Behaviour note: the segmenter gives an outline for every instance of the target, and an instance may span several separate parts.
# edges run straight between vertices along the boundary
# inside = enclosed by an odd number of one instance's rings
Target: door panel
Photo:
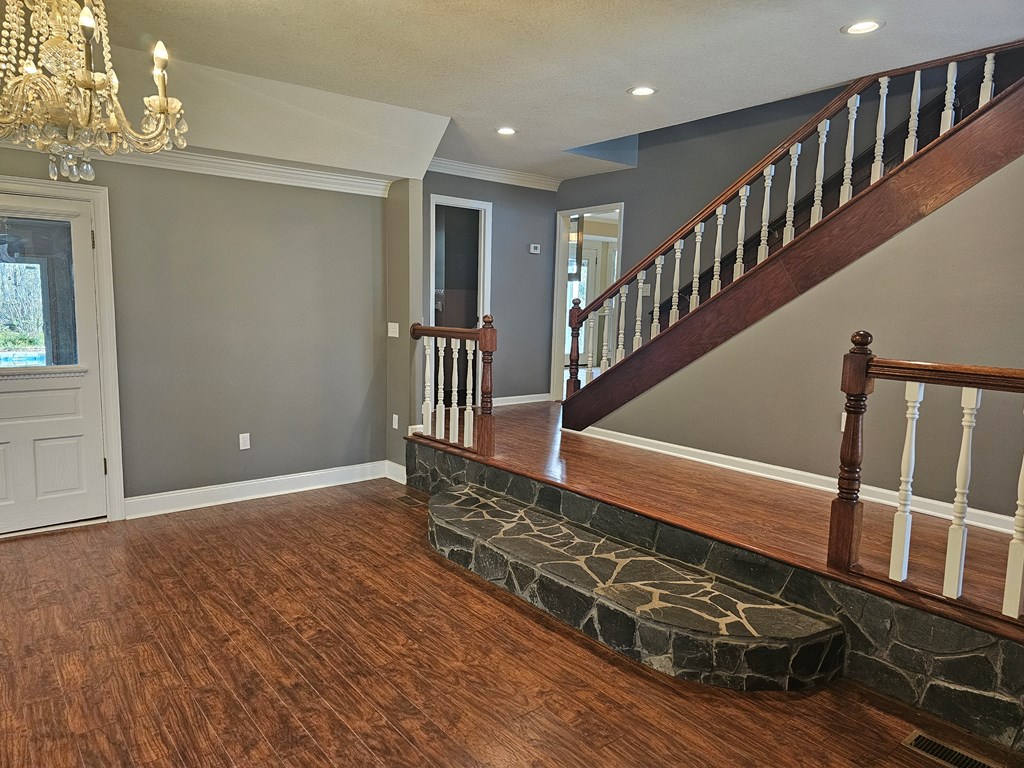
[[[93,249],[91,242],[91,208],[88,203],[0,195],[0,534],[104,517],[106,512]]]

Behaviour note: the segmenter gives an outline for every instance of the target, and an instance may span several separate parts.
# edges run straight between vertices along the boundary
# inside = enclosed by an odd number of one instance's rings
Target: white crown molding
[[[132,153],[127,155],[101,156],[94,158],[95,161],[111,162],[229,178],[384,198],[388,196],[391,180],[356,175],[348,173],[300,168],[266,162],[204,154],[199,152],[172,150],[151,154]],[[35,151],[23,146],[4,143],[3,148],[27,151]]]
[[[836,478],[678,445],[594,427],[587,427],[582,434],[599,439],[687,459],[711,465],[813,489],[835,493],[837,486]],[[971,508],[967,514],[967,524],[1012,535],[1014,521],[1013,517]],[[953,518],[952,504],[936,500],[914,497],[911,507],[913,511],[948,520]],[[891,490],[862,484],[860,494],[861,500],[889,504],[895,511],[898,493]]]
[[[435,157],[429,164],[428,171],[450,175],[466,177],[488,181],[549,191],[557,191],[561,181],[553,178],[535,174],[483,166]]]
[[[384,461],[377,461],[362,464],[219,485],[125,498],[124,504],[125,516],[129,519],[152,516],[252,499],[292,493],[392,476],[396,472]]]

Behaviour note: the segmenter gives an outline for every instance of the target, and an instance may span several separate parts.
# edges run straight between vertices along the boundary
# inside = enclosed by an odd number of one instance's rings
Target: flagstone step
[[[841,622],[740,585],[708,571],[624,541],[481,486],[465,484],[434,495],[429,502],[429,537],[431,545],[442,555],[516,595],[615,650],[670,676],[741,690],[801,690],[826,682],[842,672],[845,638]]]

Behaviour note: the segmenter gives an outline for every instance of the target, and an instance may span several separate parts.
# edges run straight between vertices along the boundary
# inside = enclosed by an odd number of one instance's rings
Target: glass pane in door
[[[75,365],[78,360],[72,255],[71,222],[5,217],[0,219],[0,367]]]

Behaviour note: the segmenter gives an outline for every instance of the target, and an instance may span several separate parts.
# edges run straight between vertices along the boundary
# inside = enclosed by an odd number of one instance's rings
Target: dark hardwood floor
[[[1012,758],[953,728],[845,681],[813,693],[740,693],[670,680],[611,652],[436,555],[425,542],[425,503],[398,484],[383,480],[140,520],[0,541],[0,766],[7,768],[310,766],[927,766],[899,744],[913,726],[1009,765]]]
[[[860,556],[861,573],[843,573],[827,568],[829,509],[835,493],[816,490],[598,439],[561,428],[559,403],[539,403],[496,408],[493,419],[494,455],[484,458],[452,447],[446,450],[546,483],[558,485],[599,500],[721,540],[994,633],[1024,643],[1024,622],[1011,622],[1000,617],[1009,535],[976,528],[970,530],[963,598],[958,602],[941,597],[948,521],[922,514],[914,515],[908,583],[936,596],[923,595],[897,587],[887,580],[894,508],[885,504],[865,503]],[[984,613],[965,609],[965,603]]]

